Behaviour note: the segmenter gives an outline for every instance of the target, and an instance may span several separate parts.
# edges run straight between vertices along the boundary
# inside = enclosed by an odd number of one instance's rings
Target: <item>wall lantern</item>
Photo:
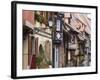
[[[49,17],[48,24],[48,25],[51,29],[53,26],[53,21],[52,17]]]

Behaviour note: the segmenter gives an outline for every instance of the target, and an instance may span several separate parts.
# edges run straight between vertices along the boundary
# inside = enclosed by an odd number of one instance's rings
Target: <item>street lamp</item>
[[[53,25],[54,27],[53,23],[54,24],[53,20],[51,16],[49,16],[48,22],[48,26],[51,30],[52,43],[52,56],[54,56],[54,52],[53,49],[54,51],[53,42],[53,29],[54,31],[53,27],[54,29]],[[54,67],[54,57],[52,57],[52,64],[53,62],[52,67]]]
[[[63,22],[63,20],[62,20],[64,16],[64,14],[60,13],[56,13],[54,19],[53,18],[51,15],[48,20],[48,25],[50,29],[51,27],[52,31],[52,39],[53,53],[53,66],[54,68],[58,68],[59,66],[59,58],[60,54],[59,50],[61,43],[63,39],[63,30],[62,32],[63,28],[62,30]]]
[[[60,12],[59,14],[58,12],[55,22],[55,30],[54,35],[55,35],[54,39],[55,49],[55,63],[54,67],[58,68],[59,66],[60,68],[60,62],[59,64],[60,60],[60,57],[58,56],[61,56],[60,51],[60,47],[62,43],[63,39],[63,27],[62,29],[63,25],[63,20],[64,14]]]

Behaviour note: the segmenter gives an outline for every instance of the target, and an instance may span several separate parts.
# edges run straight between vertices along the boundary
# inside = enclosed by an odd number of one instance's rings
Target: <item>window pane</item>
[[[60,20],[57,20],[56,26],[57,24],[56,29],[58,31],[60,31]]]

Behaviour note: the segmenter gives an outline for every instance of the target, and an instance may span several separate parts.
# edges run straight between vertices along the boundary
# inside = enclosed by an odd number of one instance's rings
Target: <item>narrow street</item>
[[[79,67],[90,66],[91,64],[91,30],[90,25],[91,21],[90,17],[87,17],[91,14],[87,13],[80,13],[64,12],[53,12],[41,11],[23,10],[23,49],[23,69],[35,69],[48,68],[52,68],[71,67]]]

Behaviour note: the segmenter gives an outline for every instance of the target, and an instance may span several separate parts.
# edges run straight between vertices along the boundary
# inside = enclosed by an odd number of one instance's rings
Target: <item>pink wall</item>
[[[30,10],[23,10],[23,18],[25,22],[26,20],[30,22],[30,23],[34,25],[34,12]]]

